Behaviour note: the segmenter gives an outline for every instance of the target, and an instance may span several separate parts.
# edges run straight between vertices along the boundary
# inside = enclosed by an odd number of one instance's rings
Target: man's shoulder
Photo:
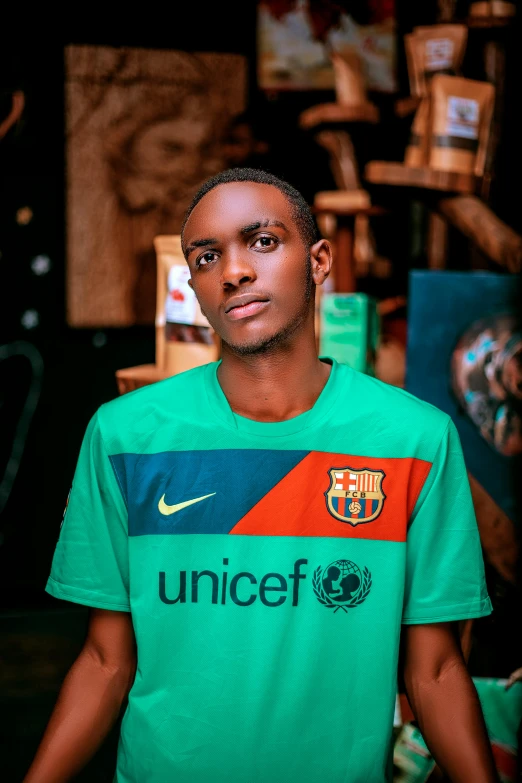
[[[104,404],[98,410],[98,417],[103,437],[113,450],[118,443],[120,449],[126,446],[131,447],[133,442],[142,435],[153,433],[156,427],[160,427],[170,420],[174,426],[176,420],[190,419],[197,416],[207,368],[205,364],[177,374],[127,393]]]
[[[375,422],[379,420],[386,421],[387,425],[401,430],[406,427],[410,430],[415,430],[420,434],[428,434],[432,436],[442,436],[450,420],[450,416],[439,408],[419,398],[402,388],[391,385],[374,377],[355,371],[350,397],[351,404],[357,406],[358,410]]]

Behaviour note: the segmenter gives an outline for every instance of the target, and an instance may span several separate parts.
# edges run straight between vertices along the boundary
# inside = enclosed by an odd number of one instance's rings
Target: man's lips
[[[225,313],[230,320],[238,320],[256,314],[267,306],[269,302],[269,297],[261,293],[256,294],[252,292],[246,292],[231,297],[226,304],[225,309]]]
[[[237,320],[251,316],[256,314],[265,308],[270,303],[266,300],[264,301],[258,300],[254,300],[243,305],[236,306],[227,311],[225,311],[228,318],[232,320]]]

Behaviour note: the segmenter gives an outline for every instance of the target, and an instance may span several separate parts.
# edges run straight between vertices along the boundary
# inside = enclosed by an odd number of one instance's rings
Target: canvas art
[[[67,321],[73,327],[116,327],[154,323],[156,300],[156,260],[153,243],[155,235],[179,234],[183,217],[193,195],[205,179],[227,167],[223,144],[231,118],[245,110],[247,70],[245,57],[238,55],[92,46],[68,46],[65,53],[66,91],[67,225]]]
[[[334,73],[329,53],[357,55],[362,61],[366,84],[369,90],[392,92],[397,90],[396,67],[396,41],[395,0],[370,0],[364,3],[314,2],[310,0],[261,0],[258,4],[258,77],[260,86],[267,90],[301,90],[334,89]]]
[[[520,281],[518,276],[483,272],[434,272],[414,271],[410,278],[406,388],[410,392],[436,406],[450,415],[458,429],[468,470],[518,528],[521,522],[520,477],[522,473],[522,330],[520,320]]]

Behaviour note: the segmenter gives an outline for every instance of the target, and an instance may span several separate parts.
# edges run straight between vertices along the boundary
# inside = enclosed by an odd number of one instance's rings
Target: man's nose
[[[229,251],[222,258],[222,266],[221,283],[224,288],[231,287],[236,287],[243,283],[254,281],[257,277],[254,265],[248,255],[246,251],[244,249],[236,251]]]

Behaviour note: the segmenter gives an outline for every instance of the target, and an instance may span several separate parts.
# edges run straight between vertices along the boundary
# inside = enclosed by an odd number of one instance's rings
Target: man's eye
[[[216,255],[214,252],[205,252],[198,260],[197,258],[196,266],[198,267],[202,265],[206,265],[214,260]]]
[[[277,240],[273,237],[267,236],[261,236],[256,239],[253,244],[253,247],[267,248],[274,244],[277,244]]]

